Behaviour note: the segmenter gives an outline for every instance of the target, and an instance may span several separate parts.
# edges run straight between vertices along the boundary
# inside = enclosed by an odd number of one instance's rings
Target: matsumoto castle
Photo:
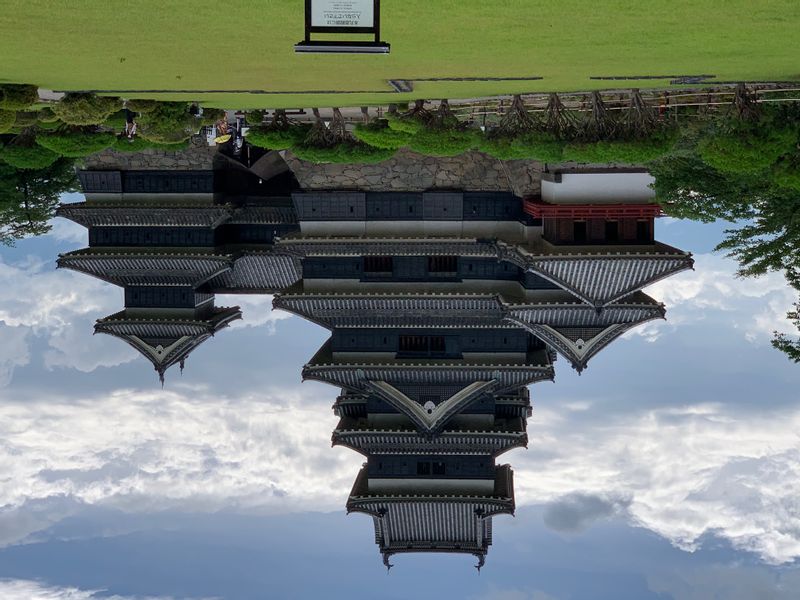
[[[302,186],[284,158],[271,151],[249,167],[219,153],[205,164],[180,168],[92,162],[79,175],[86,201],[61,206],[58,214],[88,228],[89,247],[60,256],[58,266],[91,275],[124,289],[124,308],[98,320],[94,329],[130,344],[153,365],[163,384],[166,371],[189,360],[192,351],[242,315],[238,307],[216,307],[215,293],[274,294],[274,307],[299,315],[330,331],[329,339],[304,366],[301,377],[325,382],[341,389],[333,409],[339,418],[332,440],[365,456],[347,501],[347,511],[369,514],[374,521],[375,541],[388,568],[392,555],[411,552],[472,553],[480,569],[492,542],[492,517],[515,512],[513,470],[496,459],[505,451],[527,445],[526,420],[531,414],[529,385],[554,379],[556,357],[581,372],[595,355],[630,328],[665,315],[664,306],[639,290],[694,265],[690,254],[654,240],[654,220],[661,212],[653,202],[647,173],[617,169],[545,170],[538,194],[522,198],[511,191],[449,189],[373,191]]]

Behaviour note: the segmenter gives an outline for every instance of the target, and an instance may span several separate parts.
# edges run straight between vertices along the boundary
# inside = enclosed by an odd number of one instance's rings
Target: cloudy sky
[[[56,255],[85,245],[85,229],[60,221],[50,235],[0,250],[0,599],[285,598],[463,598],[506,600],[597,598],[795,598],[800,581],[800,370],[768,344],[773,329],[788,329],[785,315],[794,297],[779,275],[745,282],[734,277],[735,263],[711,252],[724,227],[663,220],[657,224],[659,239],[695,253],[696,268],[653,286],[648,292],[668,305],[668,320],[646,324],[604,350],[580,377],[559,360],[555,383],[537,384],[532,391],[534,415],[529,421],[530,446],[503,456],[515,469],[517,517],[495,518],[494,544],[479,576],[471,558],[455,556],[400,556],[388,577],[379,559],[368,517],[344,514],[344,504],[362,457],[344,448],[330,448],[335,388],[300,380],[300,369],[327,337],[323,330],[296,317],[271,311],[271,297],[218,297],[217,305],[241,305],[245,318],[192,353],[183,375],[170,371],[163,391],[150,364],[117,339],[91,334],[94,321],[122,308],[122,290],[77,273],[54,270]]]

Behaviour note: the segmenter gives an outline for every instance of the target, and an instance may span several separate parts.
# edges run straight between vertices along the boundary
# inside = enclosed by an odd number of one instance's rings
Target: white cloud
[[[30,257],[13,264],[0,261],[0,325],[6,325],[4,329],[17,330],[14,335],[16,366],[27,364],[29,359],[23,361],[20,357],[28,357],[33,338],[42,338],[49,348],[44,354],[45,367],[67,367],[89,372],[101,366],[115,366],[134,359],[137,353],[126,345],[105,336],[92,336],[95,319],[115,313],[123,307],[122,290],[91,277],[65,270],[54,270],[53,265]],[[0,350],[0,374],[10,373],[7,352]],[[4,381],[0,375],[0,385]],[[7,330],[3,335],[10,335]]]
[[[474,597],[474,600],[558,600],[557,598],[544,592],[539,590],[535,590],[511,588],[503,588],[490,583],[486,592]]]
[[[772,273],[756,278],[740,278],[736,276],[737,262],[718,254],[702,254],[695,256],[695,270],[684,272],[649,286],[644,291],[665,304],[667,308],[667,321],[653,321],[627,332],[626,337],[637,335],[644,337],[648,341],[656,341],[665,331],[674,330],[710,318],[724,318],[729,325],[741,331],[746,340],[756,343],[766,343],[771,337],[774,330],[790,333],[794,330],[785,315],[798,296],[780,273]]]
[[[250,294],[232,295],[216,294],[216,302],[217,306],[232,306],[237,305],[241,307],[242,319],[231,323],[232,328],[267,326],[269,335],[274,334],[275,330],[275,324],[279,321],[293,318],[292,314],[284,311],[272,310],[273,295],[254,295]]]
[[[531,454],[516,453],[508,457],[515,467],[518,502],[557,503],[576,497],[631,498],[623,503],[626,513],[634,523],[663,535],[678,547],[693,551],[703,536],[711,533],[729,541],[734,547],[755,553],[769,563],[784,563],[800,557],[800,501],[797,497],[800,481],[800,409],[778,414],[737,416],[718,403],[652,410],[637,414],[619,416],[603,424],[593,421],[583,426],[569,419],[567,410],[537,408],[535,421],[529,424]],[[592,514],[617,514],[619,510],[597,505]]]
[[[101,590],[83,590],[72,587],[63,587],[51,586],[39,581],[12,579],[2,579],[0,583],[0,597],[4,600],[101,600],[158,600],[178,600],[170,596],[146,597],[139,596],[135,597],[130,596],[108,595]]]
[[[88,237],[87,228],[79,224],[64,218],[55,218],[50,223],[51,229],[48,235],[58,241],[84,246],[88,243]]]
[[[151,512],[156,510],[266,512],[341,509],[363,458],[350,450],[330,447],[330,436],[336,420],[329,408],[336,391],[320,397],[321,384],[311,384],[299,389],[262,390],[258,396],[234,400],[212,396],[201,387],[184,387],[180,392],[124,390],[103,396],[74,400],[53,398],[44,403],[0,401],[0,517],[20,523],[20,514],[34,512],[38,515],[10,532],[0,525],[0,545],[17,542],[53,524],[50,513],[66,517],[82,504],[105,506],[129,512]]]
[[[19,366],[23,366],[28,364],[30,360],[30,354],[28,346],[28,341],[29,329],[22,327],[10,327],[6,326],[0,322],[0,387],[6,386],[11,380],[15,368]]]

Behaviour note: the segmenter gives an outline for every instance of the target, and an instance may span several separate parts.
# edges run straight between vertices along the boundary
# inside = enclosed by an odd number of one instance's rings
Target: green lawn
[[[263,90],[295,93],[264,95],[217,93],[178,95],[130,94],[126,96],[199,99],[212,104],[239,107],[343,106],[403,100],[404,95],[379,93],[334,95],[302,93],[311,90],[339,90],[388,91],[387,78],[543,76],[534,82],[418,82],[413,97],[462,98],[513,92],[579,90],[603,87],[664,86],[667,81],[615,82],[589,81],[590,76],[713,74],[720,80],[800,80],[800,2],[796,0],[556,0],[383,0],[383,38],[392,44],[391,55],[295,55],[292,45],[302,38],[303,0],[217,1],[131,0],[3,0],[0,27],[0,81],[33,83],[52,89],[164,90]]]

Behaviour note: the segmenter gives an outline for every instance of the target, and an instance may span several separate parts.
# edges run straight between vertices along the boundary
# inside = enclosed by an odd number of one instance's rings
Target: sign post
[[[339,53],[388,53],[391,45],[380,40],[380,0],[305,0],[305,39],[294,46],[296,52]],[[310,39],[312,33],[337,34],[370,34],[374,36],[374,41],[352,41],[344,39],[319,41]]]

